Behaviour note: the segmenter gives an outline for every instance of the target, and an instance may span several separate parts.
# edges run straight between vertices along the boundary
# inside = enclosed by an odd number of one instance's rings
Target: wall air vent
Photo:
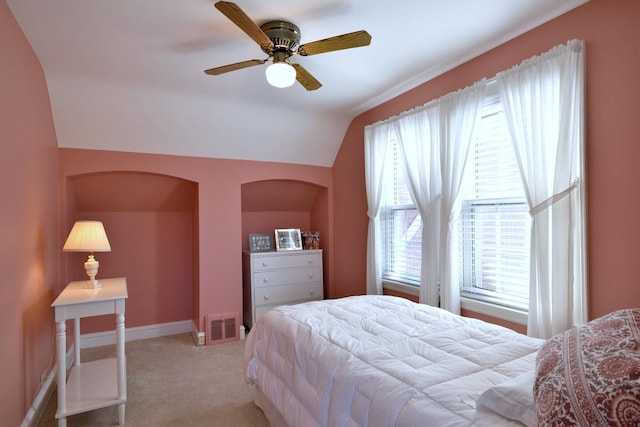
[[[239,333],[240,317],[239,313],[230,313],[226,314],[210,314],[206,316],[206,345],[213,345],[238,340],[239,338]]]

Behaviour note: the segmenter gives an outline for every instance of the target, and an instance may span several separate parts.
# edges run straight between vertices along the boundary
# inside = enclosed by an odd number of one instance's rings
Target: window
[[[421,255],[422,221],[417,208],[410,194],[400,162],[400,154],[398,145],[394,139],[390,144],[387,154],[383,191],[381,219],[382,226],[384,262],[383,269],[383,279],[416,285],[420,284]]]
[[[460,238],[461,296],[527,311],[528,305],[530,246],[530,217],[518,168],[501,104],[495,94],[489,94],[476,133],[466,171],[466,183],[460,207],[459,234]],[[420,282],[422,221],[416,206],[409,192],[397,142],[392,139],[387,154],[383,191],[381,218],[383,238],[383,280],[418,286]]]
[[[462,196],[460,230],[460,264],[463,270],[461,288],[461,295],[494,303],[514,308],[528,310],[530,247],[530,218],[520,175],[501,104],[496,97],[489,96],[479,123],[467,166],[465,192]]]
[[[497,74],[493,83],[483,80],[384,121],[365,127],[365,164],[368,206],[379,214],[371,223],[376,225],[367,244],[367,292],[379,293],[381,271],[384,286],[414,294],[413,289],[387,280],[397,277],[408,283],[417,282],[419,264],[430,268],[419,275],[425,279],[417,293],[422,301],[455,312],[463,308],[526,324],[530,335],[545,338],[587,321],[586,228],[584,134],[585,42],[571,39],[566,45],[557,46],[545,53]],[[422,263],[413,251],[418,245],[419,216],[398,182],[404,175],[396,162],[391,166],[385,157],[394,131],[402,132],[402,148],[406,143],[411,176],[425,193],[411,195],[428,209],[442,207],[441,214],[423,218],[431,240],[420,243],[424,250]],[[531,193],[524,194],[523,177]],[[567,310],[567,316],[555,316],[559,310]],[[536,233],[531,235],[531,221],[535,221]],[[388,172],[386,193],[381,187]],[[471,120],[480,111],[481,120]],[[390,150],[397,157],[398,146]],[[528,306],[536,307],[536,311],[528,312]],[[384,233],[379,225],[384,221]]]

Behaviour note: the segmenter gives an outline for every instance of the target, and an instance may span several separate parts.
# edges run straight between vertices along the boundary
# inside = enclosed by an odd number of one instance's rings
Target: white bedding
[[[245,350],[245,381],[258,386],[289,426],[471,426],[519,425],[483,407],[476,408],[476,398],[487,389],[534,369],[536,351],[543,341],[518,334],[508,329],[473,319],[460,317],[439,309],[391,296],[358,296],[275,308],[262,316],[248,335]]]

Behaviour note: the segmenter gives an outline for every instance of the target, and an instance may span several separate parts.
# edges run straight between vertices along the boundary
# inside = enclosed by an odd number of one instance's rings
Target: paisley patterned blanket
[[[548,340],[540,350],[536,362],[537,368],[534,393],[538,425],[551,426],[577,425],[582,426],[640,426],[640,309],[628,309],[614,312],[579,327],[575,327]]]

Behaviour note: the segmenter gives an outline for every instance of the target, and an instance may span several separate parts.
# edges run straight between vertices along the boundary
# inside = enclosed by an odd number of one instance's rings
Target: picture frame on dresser
[[[249,248],[250,252],[268,252],[273,250],[272,237],[270,233],[249,233]]]
[[[279,251],[302,250],[302,241],[300,229],[289,228],[291,229],[275,229],[275,236],[276,250]]]
[[[320,233],[317,231],[304,231],[306,232],[301,232],[302,236],[303,244],[303,250],[316,249],[320,249]]]

